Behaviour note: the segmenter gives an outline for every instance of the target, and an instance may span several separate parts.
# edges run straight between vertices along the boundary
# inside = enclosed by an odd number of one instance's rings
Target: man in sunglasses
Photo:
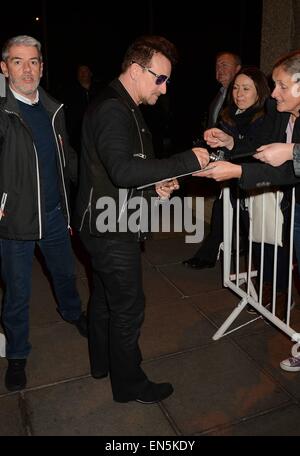
[[[172,67],[178,57],[174,45],[164,38],[156,36],[146,36],[138,39],[127,49],[122,65],[122,72],[89,107],[84,118],[82,134],[81,168],[77,206],[80,234],[84,244],[91,257],[93,272],[93,289],[90,301],[89,316],[89,346],[92,377],[97,378],[110,377],[114,401],[120,402],[136,401],[147,404],[161,401],[172,394],[173,388],[170,383],[154,383],[149,380],[141,367],[142,358],[138,342],[140,331],[144,318],[144,297],[142,281],[140,242],[146,238],[142,228],[145,195],[149,190],[142,190],[138,187],[179,175],[206,166],[209,158],[207,153],[199,153],[199,149],[190,150],[163,160],[154,159],[151,135],[139,108],[141,104],[154,105],[160,96],[166,93]],[[179,187],[176,179],[172,178],[167,181],[152,185],[151,191],[155,198],[167,199]],[[116,225],[109,223],[110,212],[106,209],[112,200],[116,209]],[[133,206],[135,201],[140,201],[138,216]],[[136,223],[131,223],[134,215]]]

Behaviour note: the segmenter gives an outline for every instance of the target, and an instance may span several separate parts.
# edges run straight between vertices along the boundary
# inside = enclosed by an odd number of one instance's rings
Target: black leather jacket
[[[122,217],[126,215],[131,216],[129,207],[134,197],[141,197],[145,195],[145,191],[136,189],[137,187],[166,178],[193,171],[199,169],[198,161],[192,149],[167,159],[154,159],[151,134],[144,120],[140,110],[119,80],[115,79],[90,106],[86,112],[83,124],[79,187],[77,202],[77,223],[80,230],[84,223],[88,223],[90,234],[97,236],[102,235],[130,240],[139,240],[143,238],[142,230],[133,233],[120,227]],[[104,198],[110,198],[115,204],[117,212],[116,217],[117,222],[116,231],[109,229],[104,233],[97,229],[97,220],[101,224],[101,216],[107,208],[101,206],[100,201],[105,202]],[[139,211],[144,211],[142,203]]]
[[[22,118],[17,101],[7,86],[7,97],[0,99],[0,200],[4,201],[4,196],[7,195],[4,210],[4,215],[0,221],[0,238],[20,240],[37,240],[43,238],[44,220],[44,214],[43,183],[40,174],[38,155],[30,130]],[[39,96],[42,103],[49,114],[52,124],[57,147],[57,166],[59,177],[61,204],[68,226],[70,222],[67,193],[70,178],[75,182],[77,168],[75,152],[68,145],[68,140],[66,132],[62,105],[48,95],[43,89],[39,87]]]

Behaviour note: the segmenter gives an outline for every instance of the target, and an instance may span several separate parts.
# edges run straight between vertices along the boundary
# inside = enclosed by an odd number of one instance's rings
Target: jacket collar
[[[59,107],[63,105],[53,98],[47,94],[43,88],[39,85],[39,98],[41,102],[45,108],[50,114],[50,115],[55,113]],[[6,98],[2,99],[4,100],[3,104],[3,108],[20,114],[20,110],[18,102],[11,91],[8,84],[6,86]]]
[[[123,85],[118,78],[116,78],[109,84],[122,98],[130,108],[136,110],[138,107]]]
[[[149,132],[149,129],[144,119],[142,112],[140,108],[134,101],[125,88],[118,78],[115,78],[109,85],[110,88],[112,88],[127,106],[134,115],[136,119],[138,119],[140,126]]]

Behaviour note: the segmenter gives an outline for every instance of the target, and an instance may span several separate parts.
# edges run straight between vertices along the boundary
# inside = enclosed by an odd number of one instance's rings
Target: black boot
[[[5,385],[8,391],[17,391],[21,390],[25,388],[27,382],[25,370],[26,363],[26,359],[8,359],[8,366],[5,377]]]

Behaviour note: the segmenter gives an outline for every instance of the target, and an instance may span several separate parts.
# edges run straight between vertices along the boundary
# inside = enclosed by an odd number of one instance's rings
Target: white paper
[[[176,176],[170,177],[153,182],[148,184],[137,187],[138,190],[146,188],[157,184],[160,183],[171,181],[171,180],[186,176],[203,171],[209,170],[213,168],[214,167],[205,167],[207,168],[199,169],[195,170],[188,173],[182,174]]]

